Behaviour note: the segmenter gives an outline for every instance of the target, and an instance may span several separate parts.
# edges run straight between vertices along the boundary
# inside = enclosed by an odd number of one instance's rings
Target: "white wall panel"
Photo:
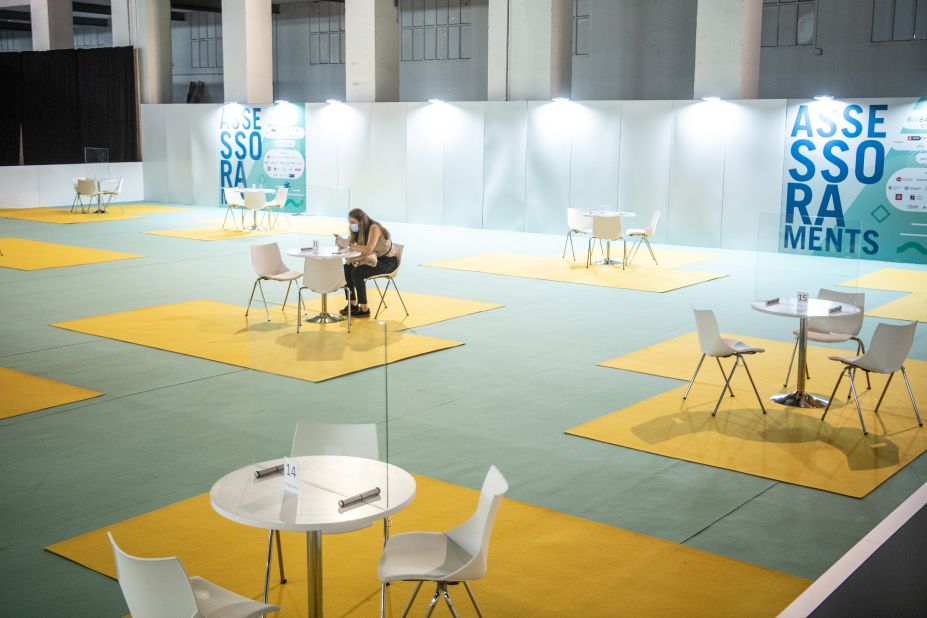
[[[782,165],[784,154],[786,130],[786,100],[759,100],[726,103],[725,120],[726,127],[725,142],[723,201],[721,231],[721,247],[753,250],[756,246],[758,213],[778,213],[780,209],[780,198],[783,181]]]
[[[108,178],[116,177],[110,165],[104,164],[85,165],[81,164],[35,166],[38,192],[38,198],[36,202],[23,206],[55,206],[66,205],[70,207],[74,197],[73,178],[78,177],[99,177],[104,176]]]
[[[442,105],[444,151],[443,224],[448,225],[482,228],[483,194],[484,104],[475,102]]]
[[[572,103],[572,128],[573,126],[570,195],[570,206],[575,207],[594,207],[605,206],[611,210],[617,206],[619,173],[619,153],[621,134],[620,112],[621,104],[616,101],[591,101]]]
[[[526,230],[531,232],[550,233],[562,233],[566,225],[566,210],[569,205],[571,180],[570,176],[572,117],[575,104],[570,102],[527,102],[526,196]]]
[[[191,164],[193,172],[192,191],[192,203],[199,205],[217,205],[221,204],[220,191],[219,143],[218,139],[221,105],[200,105],[184,106],[191,108],[189,119],[191,145],[190,150]]]
[[[306,105],[307,138],[306,145],[307,203],[307,212],[311,214],[344,215],[336,197],[339,185],[338,170],[338,137],[339,127],[342,123],[341,116],[351,113],[346,107],[340,104],[321,104],[311,103]]]
[[[483,205],[483,227],[494,229],[525,231],[525,194],[527,131],[527,103],[522,101],[504,102],[484,102]]]
[[[371,119],[371,132],[370,184],[372,191],[371,215],[380,220],[406,222],[406,142],[407,132],[405,103],[380,103],[370,107]]]
[[[370,158],[371,126],[370,121],[372,104],[368,103],[335,104],[340,109],[337,118],[338,145],[337,152],[339,188],[348,188],[350,192],[350,208],[372,209],[370,178]],[[344,216],[347,212],[343,210],[334,214]]]
[[[193,114],[192,105],[177,106],[168,106],[167,117],[166,129],[167,145],[167,201],[182,204],[193,204],[193,160],[190,154],[190,121]]]
[[[669,206],[667,219],[668,241],[672,243],[702,246],[720,246],[720,239],[724,155],[723,137],[726,119],[726,104],[721,101],[707,101],[675,103],[673,117],[673,141],[670,172]]]
[[[168,190],[169,186],[167,164],[167,113],[171,106],[151,104],[142,104],[141,109],[141,128],[142,156],[144,167],[145,200],[168,202],[169,198]]]
[[[70,207],[74,197],[73,178],[101,175],[116,179],[126,177],[120,202],[144,200],[143,185],[143,164],[139,162],[128,162],[89,167],[83,164],[31,166],[0,166],[0,181],[5,189],[0,195],[0,208],[27,208],[41,206],[59,206]]]
[[[406,147],[407,157],[406,167],[407,171],[407,221],[411,223],[443,224],[444,148],[445,104],[411,103],[408,106]]]
[[[658,224],[655,237],[659,242],[666,238],[666,220],[669,202],[669,176],[672,146],[672,121],[673,101],[626,101],[621,103],[620,163],[618,189],[618,209],[638,213],[633,221],[628,221],[629,227],[647,227],[654,211],[661,210],[661,220]]]
[[[0,183],[3,187],[3,191],[0,191],[0,208],[23,208],[44,205],[39,203],[38,178],[38,166],[0,166]]]
[[[144,178],[143,171],[144,167],[142,162],[110,163],[110,176],[115,179],[124,178],[122,193],[120,197],[114,198],[115,201],[122,202],[135,202],[144,200]],[[74,193],[70,191],[70,195],[66,195],[66,200],[58,203],[70,205]],[[70,183],[65,190],[66,194],[71,188]]]

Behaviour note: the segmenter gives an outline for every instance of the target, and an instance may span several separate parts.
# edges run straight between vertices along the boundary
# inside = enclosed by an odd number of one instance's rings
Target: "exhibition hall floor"
[[[292,417],[330,422],[383,421],[388,400],[390,461],[418,475],[477,489],[490,463],[498,466],[510,483],[508,498],[805,578],[816,578],[927,479],[927,457],[920,455],[861,499],[663,456],[570,435],[566,431],[678,387],[680,380],[600,366],[604,362],[695,331],[691,307],[714,308],[723,332],[790,342],[797,322],[752,311],[750,304],[760,288],[794,294],[793,258],[744,251],[674,247],[709,254],[711,259],[681,268],[728,275],[663,293],[428,267],[421,264],[492,253],[560,256],[564,236],[385,223],[405,250],[398,280],[401,291],[496,304],[498,308],[408,329],[406,333],[464,343],[316,383],[50,326],[101,315],[193,301],[245,305],[254,280],[248,245],[275,239],[283,249],[304,245],[312,236],[288,233],[206,242],[145,232],[203,227],[202,221],[220,218],[218,208],[190,208],[180,211],[150,212],[137,218],[70,225],[0,218],[0,236],[139,255],[145,257],[41,270],[0,269],[0,366],[97,392],[103,395],[0,420],[0,588],[8,615],[121,616],[126,608],[115,581],[44,550],[48,546],[202,494],[224,473],[260,459],[286,454],[292,438],[292,418],[279,413],[267,419],[259,408],[305,406]],[[858,267],[819,258],[802,258],[803,275],[816,283],[810,293],[887,267],[927,272],[920,266],[861,261]],[[621,615],[622,590],[593,589],[586,594],[601,597],[601,615]],[[863,288],[868,309],[905,297],[907,293]],[[698,349],[665,361],[684,374],[694,370]],[[920,326],[910,357],[927,361],[927,332]],[[525,577],[517,593],[540,598],[549,593]],[[285,285],[264,286],[269,301],[281,303]],[[812,389],[828,394],[834,383],[812,375]],[[861,335],[867,344],[880,318],[868,317]],[[284,322],[279,305],[271,305],[272,325]],[[252,318],[264,319],[260,303],[252,308]],[[298,259],[285,258],[294,270],[302,268]],[[644,250],[635,261],[650,263]],[[487,578],[494,576],[492,551]],[[850,346],[833,352],[850,355]],[[844,405],[839,414],[856,414]]]

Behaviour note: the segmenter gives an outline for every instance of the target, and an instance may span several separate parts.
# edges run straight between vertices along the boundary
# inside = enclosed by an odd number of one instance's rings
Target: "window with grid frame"
[[[189,24],[191,39],[191,68],[219,68],[223,67],[222,32],[221,13],[197,11],[187,13],[186,20]]]
[[[763,0],[762,29],[761,43],[763,47],[781,47],[812,46],[815,42],[817,0]]]
[[[588,0],[573,0],[573,55],[589,55],[589,15]]]
[[[871,42],[878,43],[927,40],[927,0],[873,0]]]
[[[309,64],[313,65],[330,64],[345,64],[345,4],[341,2],[333,2],[321,1],[310,4]]]
[[[470,10],[470,0],[401,0],[400,7],[401,61],[425,61],[466,60],[471,58],[472,34],[472,24]]]

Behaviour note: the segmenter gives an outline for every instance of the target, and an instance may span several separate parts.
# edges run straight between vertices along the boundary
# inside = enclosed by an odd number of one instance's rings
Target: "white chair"
[[[70,211],[73,212],[80,202],[80,194],[78,190],[78,184],[79,178],[75,177],[72,180],[75,195],[73,199]],[[83,213],[83,207],[82,210]]]
[[[118,582],[133,618],[208,618],[212,616],[224,618],[251,618],[280,610],[278,606],[260,603],[237,594],[200,577],[189,577],[177,557],[151,558],[140,558],[125,553],[116,543],[111,533],[108,533],[115,557]]]
[[[822,343],[843,343],[851,340],[857,343],[857,355],[865,353],[865,345],[858,336],[863,325],[865,302],[865,293],[842,292],[821,288],[816,298],[858,307],[861,311],[851,316],[816,318],[809,319],[807,325],[807,340]],[[798,330],[793,333],[796,338],[786,378],[783,386],[787,388],[798,344]],[[867,389],[871,389],[871,382],[866,371]],[[810,377],[806,366],[806,377]]]
[[[95,198],[97,202],[97,208],[95,212],[102,212],[101,198],[102,194],[99,190],[96,180],[84,178],[77,179],[77,198],[81,208],[82,213],[86,212],[85,208],[92,207]],[[88,203],[86,207],[83,202],[84,197],[88,199]]]
[[[251,294],[245,316],[248,316],[256,288],[260,290],[268,322],[271,318],[261,283],[264,280],[287,281],[288,285],[282,307],[284,311],[293,280],[299,279],[302,273],[290,270],[283,261],[277,243],[251,245],[251,251],[252,264],[257,277],[253,285]]]
[[[250,230],[255,230],[259,229],[257,218],[258,212],[265,212],[267,203],[264,196],[263,192],[257,191],[244,191],[244,208],[252,212],[253,216],[253,224]],[[244,223],[244,212],[243,214],[243,225]]]
[[[593,219],[592,231],[587,249],[587,254],[586,267],[589,268],[592,258],[592,249],[594,240],[598,239],[606,241],[607,245],[607,251],[605,260],[601,263],[606,265],[617,264],[610,256],[610,249],[612,241],[622,240],[623,246],[623,258],[621,264],[624,270],[627,252],[626,241],[622,236],[620,216],[614,215],[604,215],[594,214]]]
[[[409,313],[396,283],[395,279],[398,274],[402,259],[403,245],[396,243],[392,243],[392,254],[396,256],[397,260],[397,265],[396,269],[389,273],[378,274],[368,278],[367,281],[373,281],[376,288],[380,296],[380,302],[374,316],[374,320],[378,317],[379,313],[382,308],[386,308],[385,299],[385,295],[388,291],[391,284],[395,289],[403,307],[406,317]],[[379,287],[378,282],[381,278],[387,280],[387,284],[382,291]]]
[[[239,208],[242,212],[242,220],[241,227],[244,228],[244,203],[240,189],[225,187],[223,190],[225,200],[227,207],[221,228],[224,229],[229,214],[232,214],[232,220],[235,221],[235,217],[234,210]]]
[[[305,258],[303,280],[302,285],[298,291],[297,333],[301,332],[302,314],[305,310],[302,295],[303,290],[309,290],[323,295],[323,299],[330,293],[343,289],[347,289],[342,261],[335,259],[321,259]],[[347,332],[350,333],[351,327],[351,306],[348,302],[347,327]],[[327,302],[323,301],[323,312],[327,310]]]
[[[568,244],[570,245],[573,261],[576,262],[575,251],[571,235],[578,234],[589,236],[593,231],[593,218],[587,214],[587,209],[581,208],[567,208],[567,214],[568,232],[565,241],[562,256],[565,259],[565,252]]]
[[[657,224],[662,212],[658,210],[653,213],[649,227],[645,228],[630,228],[625,233],[625,237],[632,239],[634,243],[628,256],[628,263],[632,263],[642,243],[645,243],[652,258],[655,264],[658,265],[657,259],[649,241],[654,235]]]
[[[857,369],[869,372],[889,375],[884,388],[873,413],[876,414],[895,373],[901,370],[919,427],[923,425],[903,363],[906,359],[913,343],[917,321],[902,325],[895,325],[884,323],[878,324],[872,338],[869,351],[860,356],[844,357],[831,356],[830,359],[846,365],[841,371],[821,420],[825,418],[838,388],[844,376],[848,375],[853,396],[864,435],[868,434],[862,414],[854,378]]]
[[[101,190],[101,194],[106,197],[107,200],[103,210],[112,203],[113,199],[121,196],[124,181],[124,177],[120,177],[116,185],[108,189]],[[124,211],[120,206],[120,210]]]
[[[298,422],[291,449],[291,457],[318,455],[330,455],[351,456],[379,460],[379,447],[376,423],[352,424],[333,424],[310,422]],[[263,602],[268,600],[269,582],[274,540],[276,541],[281,584],[286,583],[279,530],[270,530],[268,546]],[[384,519],[384,542],[388,535],[389,519]]]
[[[386,585],[394,581],[414,581],[418,582],[401,616],[406,617],[424,581],[436,582],[436,590],[425,616],[430,616],[442,595],[453,616],[457,614],[448,592],[448,585],[463,583],[478,615],[482,618],[482,613],[471,588],[469,582],[483,577],[486,573],[490,538],[495,518],[503,497],[508,490],[508,483],[496,467],[491,466],[483,482],[477,509],[464,523],[445,533],[417,532],[398,534],[390,537],[385,546],[379,565],[379,578],[381,582],[381,600],[380,617],[385,618]]]
[[[285,220],[289,228],[293,228],[284,210],[288,195],[288,189],[285,187],[280,187],[277,190],[274,198],[266,203],[267,212],[270,220],[269,227],[272,229],[276,227],[281,214],[283,214]],[[274,215],[274,210],[279,211]]]
[[[722,338],[713,311],[707,310],[693,309],[695,318],[699,342],[702,354],[692,378],[683,396],[685,401],[706,356],[710,356],[716,358],[720,370],[725,377],[725,385],[711,416],[715,415],[727,390],[733,398],[734,394],[729,384],[738,365],[742,363],[746,371],[762,411],[767,414],[764,406],[743,355],[765,352],[763,348],[753,347],[742,341],[731,338]],[[735,355],[735,362],[729,374],[725,372],[719,358],[727,358]]]

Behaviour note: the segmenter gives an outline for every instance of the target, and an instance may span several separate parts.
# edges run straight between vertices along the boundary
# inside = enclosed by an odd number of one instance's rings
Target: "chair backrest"
[[[260,210],[266,207],[266,201],[263,192],[257,191],[246,191],[244,194],[244,207],[251,210]]]
[[[282,260],[278,244],[276,242],[272,243],[250,245],[253,268],[258,276],[265,277],[280,274],[288,271],[289,269]]]
[[[398,271],[402,261],[402,256],[404,245],[396,243],[392,243],[391,248],[391,252],[397,259],[397,268],[390,274],[395,275]]]
[[[447,533],[448,537],[467,552],[472,557],[470,561],[455,573],[449,576],[449,581],[462,581],[480,578],[486,573],[490,537],[496,516],[503,497],[509,488],[507,481],[493,464],[488,471],[483,483],[477,508],[471,517],[462,524]]]
[[[275,207],[282,208],[284,207],[288,196],[288,189],[285,187],[279,187],[276,192],[275,196],[273,200],[273,204]]]
[[[582,208],[567,208],[567,220],[569,229],[585,233],[592,233],[593,218],[587,215],[587,210]]]
[[[71,179],[73,180],[72,181],[75,192],[77,192],[78,188],[78,180],[79,182],[80,178],[75,177]]]
[[[352,424],[332,424],[303,421],[298,423],[295,430],[291,452],[292,457],[315,455],[338,455],[360,457],[379,461],[379,447],[376,423]]]
[[[97,192],[97,185],[95,180],[83,178],[79,178],[77,182],[77,192],[82,196],[95,195]]]
[[[829,318],[814,318],[808,320],[808,329],[814,331],[836,333],[854,336],[858,335],[863,325],[864,317],[865,293],[857,293],[837,291],[821,288],[816,298],[840,303],[846,305],[852,305],[859,308],[860,312],[854,315]]]
[[[118,581],[131,614],[133,618],[162,618],[166,616],[189,617],[199,616],[195,597],[188,577],[181,563],[176,557],[154,558],[141,558],[127,554],[117,545],[111,533],[108,534],[114,552]]]
[[[340,259],[320,259],[306,258],[304,265],[303,286],[317,293],[328,293],[344,287],[346,284],[343,265]]]
[[[616,240],[621,237],[621,217],[614,215],[599,215],[597,214],[593,216],[593,229],[592,233],[594,237],[605,240]]]
[[[700,348],[703,354],[711,356],[723,356],[731,353],[732,349],[726,344],[722,340],[716,318],[712,310],[702,309],[693,309],[697,330]]]
[[[860,364],[872,370],[882,373],[893,373],[902,367],[913,344],[917,322],[911,322],[907,324],[897,325],[882,323],[878,324],[874,333],[868,350],[864,356],[865,360],[860,359]]]
[[[232,205],[243,206],[243,201],[242,197],[241,192],[233,188],[226,187],[223,190],[226,203]]]
[[[117,194],[121,194],[122,189],[124,181],[124,177],[120,177],[117,184],[112,190],[113,193]]]
[[[650,223],[649,227],[645,231],[647,236],[652,237],[655,233],[656,227],[661,215],[661,210],[656,210],[653,214]]]

